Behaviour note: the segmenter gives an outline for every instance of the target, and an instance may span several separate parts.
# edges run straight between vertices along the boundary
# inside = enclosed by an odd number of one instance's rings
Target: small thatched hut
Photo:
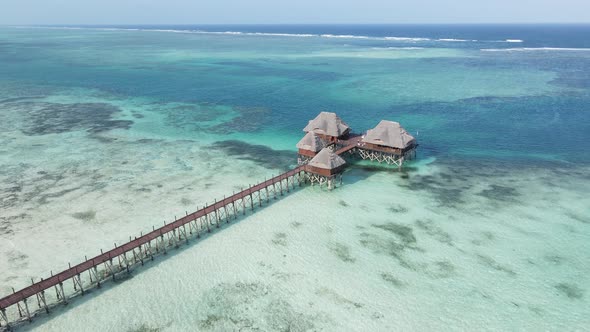
[[[324,146],[320,138],[312,131],[310,131],[298,142],[296,146],[298,149],[298,153],[300,156],[304,156],[313,158]]]
[[[336,142],[339,138],[343,138],[347,137],[350,131],[350,127],[339,118],[336,113],[328,112],[322,112],[314,119],[309,121],[308,125],[302,131],[308,132],[312,132],[319,136],[322,139],[331,142]]]
[[[341,174],[344,169],[346,163],[344,159],[339,156],[333,151],[329,148],[323,148],[314,158],[309,161],[305,168],[306,172],[330,178],[331,177],[337,174]]]
[[[416,145],[416,139],[411,135],[397,122],[382,120],[376,127],[367,131],[366,135],[362,138],[361,143],[363,148],[378,151],[400,155],[405,153],[407,151],[413,149]]]

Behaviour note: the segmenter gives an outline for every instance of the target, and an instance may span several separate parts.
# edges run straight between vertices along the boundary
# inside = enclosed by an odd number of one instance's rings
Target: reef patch
[[[287,150],[275,150],[269,147],[262,145],[256,145],[237,140],[228,140],[226,141],[219,141],[212,144],[210,148],[222,150],[229,155],[241,160],[245,160],[252,161],[261,166],[271,169],[287,170],[294,166],[294,160],[296,160],[296,156],[295,152]]]

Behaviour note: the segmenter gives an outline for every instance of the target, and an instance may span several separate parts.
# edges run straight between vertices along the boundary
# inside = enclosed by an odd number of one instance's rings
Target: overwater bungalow
[[[344,159],[337,154],[330,148],[326,147],[321,150],[318,154],[309,161],[305,167],[305,170],[312,185],[319,182],[320,186],[327,183],[329,189],[332,189],[335,184],[334,180],[338,178],[342,181],[342,176],[346,163]]]
[[[323,140],[328,143],[336,143],[340,139],[345,139],[350,132],[350,128],[342,119],[332,112],[320,112],[316,118],[309,121],[308,125],[302,130],[306,133],[312,132]]]
[[[298,164],[301,165],[306,163],[314,157],[320,150],[327,145],[312,131],[310,131],[298,142],[296,146],[298,149]]]
[[[406,131],[398,122],[383,120],[374,128],[369,130],[359,142],[359,155],[364,159],[368,159],[373,161],[384,162],[401,166],[404,160],[414,158],[417,145],[415,138]]]

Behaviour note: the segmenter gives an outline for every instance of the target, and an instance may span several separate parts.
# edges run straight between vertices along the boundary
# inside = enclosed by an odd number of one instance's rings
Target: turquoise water
[[[367,163],[356,164],[345,174],[343,187],[330,193],[308,187],[155,265],[135,273],[133,277],[24,329],[55,330],[184,330],[196,326],[203,330],[278,330],[289,326],[295,330],[488,330],[582,330],[589,325],[589,230],[590,49],[586,41],[589,26],[437,26],[262,26],[148,27],[0,28],[0,273],[0,295],[62,268],[183,213],[295,165],[295,146],[307,121],[323,110],[337,112],[357,133],[386,119],[398,121],[420,141],[419,157],[401,172]],[[120,312],[137,307],[145,303],[132,318]],[[89,323],[93,314],[106,320]],[[120,307],[108,305],[124,297]]]

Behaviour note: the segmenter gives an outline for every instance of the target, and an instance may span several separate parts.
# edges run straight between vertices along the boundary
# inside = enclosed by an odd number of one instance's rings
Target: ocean
[[[18,328],[24,331],[279,331],[390,331],[587,330],[590,325],[590,43],[590,25],[145,25],[141,26],[0,26],[0,297],[78,262],[217,199],[297,165],[296,144],[303,134],[302,128],[321,111],[335,112],[356,132],[367,131],[383,119],[398,121],[420,143],[417,158],[399,169],[367,162],[353,163],[344,174],[342,186],[332,191],[306,186],[202,239],[138,268],[126,280],[108,284]]]

